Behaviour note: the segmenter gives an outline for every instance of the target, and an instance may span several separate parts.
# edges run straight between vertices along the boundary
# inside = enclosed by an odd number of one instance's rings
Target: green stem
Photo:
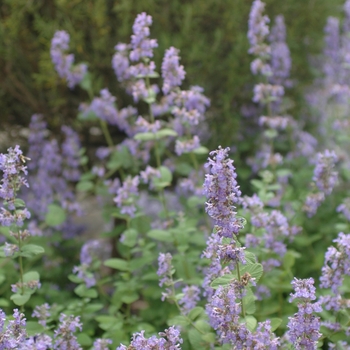
[[[240,269],[239,264],[237,261],[236,264],[237,272],[238,280],[241,281]],[[245,310],[243,300],[243,298],[241,298],[241,303],[242,313],[243,317],[247,316],[245,314]]]
[[[108,129],[107,124],[106,122],[100,119],[100,125],[105,138],[107,143],[109,147],[113,147],[114,145],[110,134]]]

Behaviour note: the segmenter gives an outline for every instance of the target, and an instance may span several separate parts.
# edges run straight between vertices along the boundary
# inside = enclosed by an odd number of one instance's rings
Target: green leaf
[[[257,256],[253,253],[249,251],[245,251],[244,254],[246,262],[252,264],[252,263],[256,263],[257,262],[256,257]]]
[[[135,229],[129,229],[123,232],[123,240],[121,243],[126,246],[131,248],[135,246],[137,241],[138,235],[138,231]]]
[[[131,293],[127,293],[127,294],[125,293],[121,298],[122,302],[126,304],[130,304],[138,300],[139,299],[139,295],[137,293],[133,292]]]
[[[164,242],[173,242],[174,239],[170,232],[168,231],[158,229],[154,229],[147,232],[147,237],[152,238],[159,241]]]
[[[77,115],[77,119],[83,121],[87,120],[91,121],[95,121],[99,119],[97,118],[96,114],[93,111],[89,110],[87,113],[81,112],[80,111]]]
[[[86,192],[92,190],[94,187],[94,183],[92,181],[88,181],[86,180],[84,181],[80,181],[76,186],[77,191],[82,192]]]
[[[87,288],[85,284],[81,284],[74,289],[74,290],[77,295],[83,298],[97,298],[98,294],[96,290],[92,288]]]
[[[113,331],[119,329],[121,329],[123,325],[123,322],[119,319],[113,316],[98,316],[95,318],[99,324],[99,327],[104,330],[107,331]]]
[[[224,286],[228,285],[231,281],[236,279],[236,276],[232,274],[224,274],[226,275],[217,278],[212,281],[210,285],[212,288],[216,289],[220,286]]]
[[[204,315],[205,313],[204,309],[201,307],[196,307],[194,308],[189,312],[188,317],[191,321],[195,321],[200,315]]]
[[[71,282],[76,283],[78,284],[82,282],[82,279],[73,274],[69,274],[71,275],[68,275],[68,278]]]
[[[112,258],[114,259],[109,259],[104,262],[104,265],[111,268],[123,271],[129,271],[130,269],[128,262],[124,260],[116,258]]]
[[[134,135],[134,139],[140,141],[147,141],[156,140],[156,138],[155,133],[149,132],[144,132],[142,133],[136,133],[138,134]]]
[[[265,130],[264,134],[268,139],[272,139],[278,136],[278,134],[277,130],[273,129],[267,129],[269,130]]]
[[[255,282],[258,282],[261,277],[263,273],[263,267],[261,264],[257,263],[250,264],[248,263],[244,265],[240,264],[239,269],[240,267],[240,276],[242,276],[246,273],[249,273],[252,278],[255,278]],[[237,271],[235,270],[234,272],[237,279]]]
[[[86,91],[91,91],[92,87],[92,76],[88,71],[84,76],[82,80],[80,81],[79,86]]]
[[[262,181],[254,179],[250,181],[253,186],[257,189],[260,190],[258,189],[263,189],[265,185]]]
[[[188,337],[193,349],[201,349],[205,348],[205,343],[202,338],[202,334],[198,331],[195,329],[191,328],[188,332]]]
[[[209,324],[208,319],[200,319],[195,322],[196,329],[197,329],[203,334],[210,332],[212,329],[210,325]]]
[[[294,266],[295,262],[295,257],[293,253],[288,251],[287,251],[283,259],[283,267],[286,269],[290,269]]]
[[[10,298],[17,306],[21,306],[23,305],[30,299],[31,295],[30,293],[26,293],[22,295],[20,294],[13,294]]]
[[[185,317],[181,315],[178,315],[168,320],[167,323],[169,326],[176,325],[183,327],[186,327],[191,324],[190,323],[189,320]]]
[[[271,331],[273,332],[279,327],[282,322],[282,319],[278,318],[272,318],[270,319],[271,323]]]
[[[44,248],[38,245],[30,244],[26,244],[28,245],[23,246],[21,251],[19,254],[20,256],[29,258],[45,253],[45,252]]]
[[[249,289],[248,287],[247,292],[243,299],[244,306],[246,314],[254,314],[256,310],[255,302],[256,298],[250,288]]]
[[[31,336],[42,333],[44,331],[44,327],[37,322],[35,321],[26,321],[26,330],[29,336]]]
[[[171,129],[165,128],[160,130],[155,133],[157,139],[161,139],[162,138],[172,136],[170,137],[175,137],[179,134],[176,131]]]
[[[23,276],[23,281],[26,282],[34,281],[38,281],[40,280],[40,276],[38,272],[36,271],[30,271],[26,273]]]
[[[45,223],[49,226],[54,227],[52,226],[57,226],[65,222],[66,220],[66,214],[63,208],[55,204],[49,204],[48,207],[48,211],[45,218]]]
[[[4,274],[0,274],[0,285],[6,280],[6,276]]]
[[[170,170],[166,167],[164,166],[160,166],[158,169],[160,173],[160,177],[154,177],[153,180],[153,184],[155,188],[155,189],[159,190],[170,185],[172,181],[172,174]]]
[[[203,146],[201,146],[197,148],[192,151],[192,153],[199,155],[203,155],[203,154],[207,155],[209,153],[209,149]]]
[[[16,198],[14,201],[14,203],[13,203],[16,208],[16,209],[23,208],[26,206],[25,202],[21,199],[20,198]]]
[[[216,341],[216,334],[211,332],[207,333],[203,335],[202,336],[202,340],[209,344],[214,344]]]
[[[100,310],[104,307],[104,305],[99,303],[96,303],[92,304],[87,304],[84,309],[84,314],[88,314],[92,313],[91,314],[96,312]]]
[[[92,338],[87,334],[85,333],[79,333],[77,336],[78,343],[82,346],[91,346],[93,342]]]
[[[10,305],[9,301],[7,300],[9,299],[1,298],[0,299],[0,307],[9,307]]]
[[[245,317],[246,327],[247,325],[248,331],[249,329],[252,333],[253,332],[257,324],[257,322],[256,318],[250,315],[249,315]]]

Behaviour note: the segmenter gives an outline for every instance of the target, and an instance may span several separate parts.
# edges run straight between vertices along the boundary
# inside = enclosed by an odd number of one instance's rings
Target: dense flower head
[[[192,285],[194,286],[187,286],[182,289],[183,296],[178,302],[181,307],[182,311],[184,314],[188,314],[196,305],[200,299],[200,289],[198,286]]]
[[[324,71],[326,78],[330,80],[331,83],[337,82],[339,78],[339,69],[341,62],[340,50],[339,19],[332,17],[327,17],[327,23],[324,30],[325,34],[325,43],[324,52],[325,58]]]
[[[295,299],[300,298],[309,300],[313,300],[317,299],[315,293],[316,289],[314,286],[314,282],[313,278],[305,279],[300,279],[294,278],[292,282],[291,283],[295,292],[296,293],[291,293],[290,301],[292,301]]]
[[[342,203],[342,204],[339,205],[336,210],[344,215],[345,218],[349,221],[350,221],[350,198],[345,198]]]
[[[123,43],[118,43],[115,47],[116,52],[113,56],[112,61],[112,66],[119,82],[122,82],[130,79],[131,77],[130,71],[129,66],[130,68],[130,63],[128,57],[129,51],[131,46]]]
[[[152,17],[144,12],[137,16],[133,25],[133,34],[131,37],[131,47],[132,49],[130,53],[130,61],[138,61],[143,58],[148,57],[153,57],[153,49],[159,45],[155,39],[149,39],[150,31],[149,27],[151,26],[152,22]]]
[[[130,349],[137,350],[156,350],[160,349],[169,350],[180,350],[183,342],[180,332],[176,327],[173,326],[163,332],[158,333],[161,338],[157,338],[155,335],[148,338],[144,336],[145,331],[138,332],[133,334],[131,343],[129,347],[121,345],[115,349],[118,350],[126,350]]]
[[[93,345],[93,349],[96,350],[109,350],[109,344],[112,344],[112,340],[110,339],[96,339]]]
[[[79,169],[80,163],[80,158],[79,153],[81,146],[78,134],[71,128],[67,126],[63,125],[61,129],[65,136],[65,140],[62,144],[62,154],[64,162],[64,168],[62,174],[68,181],[79,181],[81,173]]]
[[[260,83],[260,84],[255,85],[254,90],[253,102],[258,102],[262,104],[266,104],[269,102],[278,101],[284,94],[284,90],[283,86],[279,85],[275,85],[267,84]]]
[[[320,278],[320,286],[323,288],[331,288],[334,294],[339,294],[339,288],[342,284],[345,275],[350,275],[350,234],[345,234],[340,231],[338,237],[333,241],[337,243],[337,247],[329,247],[325,255],[325,260],[324,265],[322,268],[322,274]]]
[[[45,304],[39,305],[37,305],[34,309],[33,314],[32,312],[32,317],[36,317],[39,319],[38,323],[42,325],[44,327],[46,327],[47,323],[47,319],[51,316],[50,309],[50,305],[46,303]]]
[[[4,326],[6,318],[6,314],[0,309],[0,331],[1,335],[0,340],[0,348],[5,350],[10,349],[19,349],[25,340],[27,336],[26,329],[25,330],[26,324],[26,319],[23,313],[20,313],[18,309],[13,309],[13,319],[8,322],[6,330]]]
[[[318,192],[316,193],[312,193],[307,196],[304,203],[303,208],[303,212],[304,210],[309,218],[316,214],[318,207],[324,202],[325,198],[325,194],[322,192]]]
[[[2,173],[0,184],[0,196],[3,200],[4,207],[0,207],[0,224],[4,226],[10,226],[15,223],[18,226],[22,226],[25,219],[31,218],[31,214],[26,207],[17,210],[14,203],[18,192],[22,186],[29,187],[27,180],[22,174],[27,175],[27,168],[25,165],[27,158],[23,156],[22,152],[18,145],[14,148],[9,148],[7,154],[0,154],[0,173]]]
[[[161,277],[160,281],[159,282],[159,286],[167,285],[171,282],[172,270],[172,255],[169,253],[163,254],[165,253],[160,253],[158,259],[158,269],[157,273],[159,277]]]
[[[315,292],[314,282],[313,278],[305,279],[300,279],[294,278],[292,283],[295,293],[291,293],[290,302],[297,298],[298,302],[298,312],[291,317],[289,317],[289,321],[287,326],[289,330],[287,333],[288,338],[293,344],[297,350],[305,349],[310,350],[316,349],[317,345],[317,340],[321,337],[320,328],[320,318],[312,314],[315,312],[321,312],[322,308],[320,302],[317,302],[312,304],[311,301],[316,299]]]
[[[95,97],[89,106],[80,105],[80,108],[85,116],[92,112],[100,119],[108,123],[108,124],[117,126],[121,131],[127,132],[129,128],[127,118],[135,112],[136,114],[136,110],[134,108],[127,111],[130,113],[125,113],[121,114],[121,111],[118,111],[115,104],[116,98],[113,96],[111,94],[107,88],[100,90],[100,97]]]
[[[78,266],[74,266],[73,271],[72,271],[79,279],[83,280],[87,288],[91,288],[91,287],[96,285],[96,279],[93,273],[89,271],[89,265],[85,264],[82,264]]]
[[[55,337],[54,348],[56,350],[82,350],[81,346],[80,346],[74,333],[78,330],[82,331],[82,325],[80,322],[80,317],[68,316],[62,313],[59,318],[60,323],[59,323],[58,327],[54,332],[54,339]]]
[[[333,170],[334,166],[338,159],[338,158],[334,151],[325,150],[325,153],[318,153],[317,158],[317,163],[314,172],[313,181],[315,181],[316,185],[320,191],[328,195],[331,193],[338,179],[338,173]]]
[[[163,80],[163,85],[162,89],[164,94],[169,94],[170,90],[177,86],[180,86],[185,77],[185,71],[183,66],[179,64],[180,57],[178,56],[179,50],[171,46],[165,53],[161,67]]]
[[[0,188],[0,197],[7,201],[13,200],[16,196],[17,191],[23,186],[29,187],[27,181],[21,174],[27,175],[27,166],[25,166],[26,159],[23,154],[18,145],[16,145],[15,148],[9,148],[7,154],[0,154],[0,171],[2,172],[2,176]],[[10,205],[9,209],[13,210],[15,206]]]
[[[109,258],[111,254],[111,248],[110,244],[106,241],[101,240],[97,239],[92,239],[85,242],[81,249],[80,256],[80,263],[83,264],[90,265],[93,261],[93,259],[97,259],[101,260]]]
[[[228,158],[229,147],[224,149],[219,146],[218,150],[212,151],[205,166],[209,171],[205,178],[204,187],[204,193],[207,197],[206,208],[208,215],[214,219],[215,224],[217,227],[217,233],[221,236],[232,238],[233,233],[237,235],[242,226],[241,220],[236,215],[235,206],[241,194],[236,179],[237,175],[232,160]]]
[[[114,196],[114,201],[119,208],[121,208],[121,213],[128,215],[132,217],[135,215],[136,209],[134,198],[138,195],[139,176],[132,177],[128,176],[124,181],[122,187],[118,188],[115,198]]]
[[[272,73],[270,80],[271,83],[276,84],[282,85],[288,87],[290,86],[290,82],[286,80],[289,77],[291,68],[291,58],[289,49],[286,43],[286,29],[283,15],[276,16],[274,25],[271,30],[271,33],[269,37],[269,40],[271,44],[271,58],[270,58]]]
[[[57,72],[61,78],[66,78],[69,88],[72,88],[79,83],[80,83],[87,71],[87,65],[85,64],[73,65],[74,61],[74,54],[66,54],[65,51],[69,49],[69,43],[70,37],[68,33],[62,30],[60,31],[56,31],[53,38],[51,42],[51,58]]]
[[[200,141],[198,136],[196,134],[192,139],[182,140],[176,140],[175,145],[175,153],[179,156],[185,153],[189,153],[196,149],[200,147]]]
[[[268,55],[270,50],[268,46],[263,42],[269,33],[269,29],[268,24],[270,21],[268,17],[263,14],[265,8],[265,4],[259,0],[255,0],[252,5],[249,17],[248,26],[248,37],[250,44],[249,54],[250,53],[264,57]]]

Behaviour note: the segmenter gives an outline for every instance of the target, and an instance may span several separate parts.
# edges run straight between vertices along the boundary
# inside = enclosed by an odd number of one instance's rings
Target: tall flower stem
[[[236,262],[237,276],[239,281],[241,281],[241,277],[239,264],[240,263]],[[243,317],[247,316],[245,314],[245,310],[244,306],[243,297],[241,299],[241,308]]]

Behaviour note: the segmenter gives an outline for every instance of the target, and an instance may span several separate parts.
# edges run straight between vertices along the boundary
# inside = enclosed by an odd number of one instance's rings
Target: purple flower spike
[[[316,299],[315,293],[314,280],[311,278],[302,280],[294,278],[292,283],[295,293],[291,293],[290,301],[298,298],[298,312],[293,317],[289,317],[289,322],[287,326],[289,329],[287,336],[297,350],[313,350],[317,348],[317,340],[321,337],[321,333],[319,332],[320,326],[320,318],[313,315],[314,312],[321,312],[322,308],[319,302],[313,303],[312,305],[311,301]]]
[[[204,185],[204,193],[207,197],[206,208],[208,215],[214,219],[215,224],[217,227],[217,234],[220,236],[232,238],[234,234],[237,235],[242,227],[242,223],[236,216],[235,205],[238,201],[241,194],[236,179],[237,175],[233,164],[233,160],[228,159],[229,148],[223,149],[219,146],[218,150],[211,152],[205,167],[208,168],[210,173],[206,175]]]
[[[149,27],[151,26],[152,22],[152,17],[144,12],[137,16],[133,25],[133,33],[134,33],[131,37],[131,47],[132,49],[130,53],[130,61],[138,61],[143,58],[148,57],[153,57],[153,49],[159,46],[155,39],[149,39],[150,31]]]
[[[51,48],[50,52],[52,61],[59,76],[67,80],[68,87],[72,89],[76,85],[80,83],[87,71],[87,65],[85,64],[73,65],[74,61],[74,55],[65,53],[69,48],[69,43],[70,37],[68,33],[64,31],[56,31],[53,38],[51,42]]]
[[[172,88],[177,87],[175,86],[180,86],[185,77],[185,71],[183,66],[179,64],[180,57],[178,56],[179,50],[173,47],[171,47],[166,51],[161,68],[162,69],[163,85],[162,89],[164,94],[168,94]]]

